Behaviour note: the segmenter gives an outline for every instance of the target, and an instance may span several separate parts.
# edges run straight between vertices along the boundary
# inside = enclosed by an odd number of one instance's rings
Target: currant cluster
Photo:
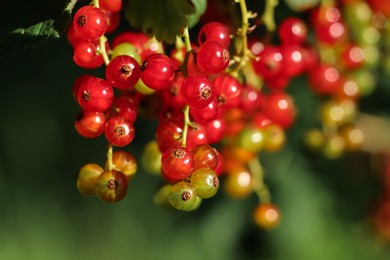
[[[358,0],[354,1],[344,1],[340,3],[329,3],[320,5],[311,11],[310,16],[318,52],[321,60],[310,72],[308,76],[308,85],[315,94],[321,98],[319,105],[319,117],[321,121],[320,127],[308,130],[305,134],[305,141],[312,150],[320,153],[329,158],[338,158],[345,152],[351,152],[358,151],[364,141],[364,133],[354,122],[359,115],[359,100],[373,91],[375,84],[374,70],[379,66],[379,55],[382,24],[370,6],[364,1]]]
[[[286,131],[294,125],[297,114],[294,98],[286,91],[292,79],[299,77],[307,78],[307,85],[318,100],[319,108],[318,127],[308,130],[303,139],[310,149],[330,158],[338,158],[346,151],[357,151],[364,140],[364,135],[354,122],[358,114],[358,102],[360,98],[371,93],[375,84],[373,71],[378,65],[381,31],[386,17],[377,15],[364,0],[326,1],[308,10],[308,21],[301,17],[287,17],[277,24],[276,38],[255,35],[257,14],[247,10],[245,0],[239,0],[241,24],[237,27],[217,21],[204,21],[195,33],[190,34],[188,26],[184,28],[172,46],[147,36],[143,32],[121,31],[110,37],[119,25],[122,0],[97,0],[78,9],[66,36],[73,48],[73,59],[76,65],[89,70],[105,66],[105,77],[96,77],[92,73],[83,75],[76,79],[73,88],[74,97],[80,107],[75,123],[76,131],[85,138],[97,138],[103,134],[108,143],[107,159],[103,167],[93,163],[86,164],[79,171],[77,186],[83,195],[96,195],[106,202],[117,202],[125,197],[129,181],[137,171],[137,163],[134,157],[123,149],[135,138],[134,123],[138,116],[157,121],[154,138],[143,148],[142,165],[146,171],[161,176],[164,181],[153,198],[156,204],[185,211],[197,210],[203,200],[213,197],[219,191],[222,178],[224,191],[233,198],[242,199],[255,194],[259,201],[252,211],[255,225],[266,229],[276,227],[280,221],[281,215],[279,208],[271,201],[271,194],[264,182],[264,171],[259,160],[261,154],[279,151],[286,144]]]

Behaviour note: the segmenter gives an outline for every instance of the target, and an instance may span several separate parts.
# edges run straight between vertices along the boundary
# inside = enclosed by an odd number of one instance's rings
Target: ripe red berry
[[[80,111],[77,115],[75,123],[75,127],[77,132],[82,136],[88,138],[95,138],[101,135],[104,131],[105,130],[106,118],[103,112]]]
[[[130,123],[134,123],[137,117],[138,108],[136,103],[135,102],[131,97],[127,96],[117,96],[119,97],[115,97],[112,103],[110,108],[107,112],[107,117],[110,118],[116,116],[120,116]]]
[[[108,82],[113,86],[121,90],[131,90],[139,80],[141,73],[140,67],[137,61],[133,57],[125,55],[121,55],[112,59],[106,67],[105,75]]]
[[[181,89],[180,90],[185,101],[187,105],[191,107],[198,108],[198,109],[206,107],[213,99],[214,95],[214,89],[212,83],[208,80],[206,76],[202,75],[190,75],[184,79],[181,85]]]
[[[106,111],[111,105],[114,97],[114,90],[105,79],[98,78],[94,77],[90,77],[82,82],[78,90],[77,95],[77,100],[79,104],[83,109],[87,111],[100,112]]]
[[[239,105],[241,101],[242,85],[239,81],[230,75],[228,74],[220,74],[219,76],[214,79],[213,83],[215,91],[215,97],[217,98],[219,105],[224,107],[225,108],[235,107]]]
[[[204,124],[210,122],[215,119],[217,118],[219,111],[219,107],[218,102],[216,98],[212,98],[214,99],[205,107],[199,109],[194,107],[190,107],[190,115],[195,122],[200,124]]]
[[[162,154],[161,161],[161,165],[164,172],[170,179],[178,181],[186,178],[190,176],[194,170],[194,166],[195,162],[193,153],[186,148],[180,147],[170,147]]]
[[[122,0],[99,0],[99,7],[102,9],[112,12],[119,12],[121,10],[122,6]]]
[[[304,21],[299,18],[295,17],[291,17],[284,19],[280,25],[278,30],[278,34],[282,44],[287,45],[301,45],[306,40],[307,34],[307,27]]]
[[[274,78],[279,75],[282,70],[283,66],[283,55],[279,47],[269,45],[264,47],[264,50],[257,55],[258,59],[253,61],[252,61],[254,72],[263,78],[263,79],[268,80],[272,78]]]
[[[133,141],[134,137],[135,134],[133,125],[122,117],[120,116],[116,116],[108,120],[105,129],[105,136],[106,138],[112,145],[121,147],[125,146],[129,144]]]
[[[104,34],[107,28],[107,19],[103,11],[98,8],[91,6],[82,6],[75,14],[73,20],[73,25],[75,30],[79,35],[82,38],[86,40],[96,40]]]
[[[228,50],[220,43],[216,41],[207,41],[197,49],[196,54],[196,61],[198,65],[203,72],[207,74],[213,74],[221,72],[228,67],[230,59],[230,55]]]
[[[198,43],[200,47],[203,44],[208,41],[216,41],[220,43],[226,48],[228,48],[230,43],[230,35],[229,28],[225,25],[223,23],[217,22],[209,22],[205,24],[204,24],[200,30],[198,34]]]
[[[144,84],[150,88],[156,90],[160,90],[169,87],[172,83],[174,79],[175,75],[174,63],[169,57],[163,54],[152,54],[148,56],[143,62],[141,66],[141,78]]]
[[[183,129],[184,121],[179,119],[175,117],[171,118],[168,118],[160,121],[157,126],[156,131],[156,140],[158,145],[161,152],[163,152],[172,146],[179,146],[181,143],[182,133]]]
[[[267,117],[274,123],[279,125],[284,128],[287,128],[291,126],[295,119],[296,113],[295,106],[292,97],[286,93],[281,91],[274,91],[269,94],[266,98],[264,105],[264,111]]]
[[[309,86],[313,92],[319,95],[327,95],[335,93],[340,87],[342,83],[341,77],[338,69],[332,65],[323,63],[318,66],[312,69],[309,74],[308,77],[309,82]]]
[[[75,64],[81,67],[90,69],[100,67],[104,62],[102,56],[97,52],[97,48],[96,44],[90,41],[82,40],[78,40],[73,46],[74,49],[73,54],[73,60]]]

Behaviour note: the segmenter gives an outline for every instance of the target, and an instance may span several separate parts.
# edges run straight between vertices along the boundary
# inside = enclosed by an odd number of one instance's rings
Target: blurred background
[[[259,229],[252,223],[252,211],[258,201],[255,196],[240,200],[230,198],[221,190],[216,197],[205,201],[196,212],[183,212],[160,208],[153,204],[153,197],[162,179],[145,172],[141,166],[129,185],[127,197],[117,204],[108,204],[96,198],[83,197],[76,188],[76,178],[79,167],[90,162],[102,164],[105,160],[106,144],[104,138],[86,139],[78,135],[74,128],[75,116],[79,109],[72,96],[72,87],[75,79],[86,72],[73,63],[72,50],[65,38],[50,39],[37,46],[1,57],[1,81],[0,107],[1,115],[0,133],[0,259],[14,260],[25,259],[143,259],[233,260],[242,259],[295,259],[304,260],[390,259],[389,241],[386,237],[390,224],[390,209],[385,209],[378,218],[377,212],[385,197],[384,168],[385,156],[363,152],[348,154],[335,161],[309,154],[301,145],[302,131],[313,122],[313,108],[317,102],[306,88],[300,87],[306,83],[304,76],[293,80],[289,92],[294,96],[299,112],[296,124],[287,132],[288,144],[280,151],[273,154],[262,154],[261,159],[273,200],[283,213],[279,228],[268,231]],[[45,1],[19,2],[0,5],[2,21],[1,35],[31,21],[32,13],[43,9]],[[377,87],[373,93],[361,102],[361,111],[387,119],[390,109],[390,76],[379,70]],[[143,147],[148,141],[153,139],[156,123],[139,118],[136,122],[136,139],[126,150],[132,153],[139,161]],[[57,11],[60,5],[51,5],[48,10]],[[383,138],[388,138],[389,132],[382,131]]]

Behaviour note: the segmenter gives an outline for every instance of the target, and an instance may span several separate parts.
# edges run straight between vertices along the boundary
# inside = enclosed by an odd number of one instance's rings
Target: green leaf
[[[207,0],[192,0],[193,5],[194,3],[195,9],[195,13],[188,15],[188,27],[191,28],[197,24],[200,18],[205,12],[207,8]]]
[[[159,41],[163,41],[167,43],[173,43],[175,40],[177,35],[180,35],[183,28],[187,26],[187,18],[186,16],[195,12],[194,4],[189,0],[166,0],[162,1],[148,0],[131,0],[126,4],[125,16],[130,25],[136,28],[140,28],[147,35],[151,37],[155,36]]]
[[[25,29],[23,28],[19,28],[10,33],[13,34],[18,34],[23,37],[34,37],[41,36],[47,38],[52,37],[57,38],[61,37],[57,31],[54,27],[54,20],[50,19],[42,22],[40,22]]]

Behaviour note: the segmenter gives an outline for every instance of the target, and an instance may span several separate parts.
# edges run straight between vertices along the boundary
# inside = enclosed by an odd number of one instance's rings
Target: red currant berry
[[[267,45],[269,46],[265,46],[264,50],[257,55],[258,59],[252,62],[255,73],[262,77],[263,79],[267,80],[271,78],[273,78],[279,75],[282,70],[283,66],[283,56],[280,50],[280,48],[273,46]]]
[[[103,112],[80,111],[77,115],[75,123],[75,127],[77,132],[82,136],[88,138],[95,138],[101,135],[104,131],[105,130],[106,118]]]
[[[220,43],[227,49],[230,43],[230,35],[229,28],[225,25],[223,23],[217,22],[209,22],[205,24],[204,24],[200,30],[198,34],[198,43],[200,46],[206,42],[209,41],[216,41]]]
[[[105,34],[110,34],[116,31],[118,28],[120,24],[121,18],[121,14],[118,12],[105,11],[104,12],[106,16],[107,20],[107,28]]]
[[[213,99],[214,95],[214,90],[213,86],[206,76],[200,75],[190,75],[184,79],[181,86],[181,90],[180,90],[185,101],[190,107],[198,108],[198,109],[206,107]]]
[[[222,140],[225,135],[226,129],[226,124],[223,119],[219,118],[216,119],[204,125],[208,142],[208,144],[212,144],[217,143]]]
[[[77,99],[78,91],[82,83],[87,79],[92,77],[94,76],[89,74],[85,74],[80,76],[75,80],[72,91],[74,99],[77,101]]]
[[[197,49],[196,54],[196,61],[198,65],[203,72],[207,74],[213,74],[221,72],[229,66],[230,56],[229,52],[223,45],[216,41],[207,41]]]
[[[335,93],[342,84],[340,74],[337,68],[329,64],[323,63],[310,71],[308,79],[309,81],[309,85],[313,92],[320,95],[327,95]]]
[[[195,162],[193,153],[186,148],[180,147],[170,147],[162,154],[161,161],[161,165],[164,172],[166,176],[168,176],[170,180],[175,180],[177,181],[182,180],[190,176],[194,170],[194,166]]]
[[[266,115],[272,122],[277,124],[284,128],[287,128],[291,126],[295,119],[296,113],[295,106],[292,97],[287,94],[287,93],[279,91],[273,91],[266,97],[266,101],[264,105],[264,111]]]
[[[175,118],[165,119],[159,122],[156,129],[156,140],[158,144],[160,151],[163,152],[172,146],[177,146],[181,144],[181,142],[183,127],[184,122],[183,121],[179,119],[174,117]]]
[[[88,40],[96,40],[104,34],[107,28],[107,19],[103,11],[98,8],[91,6],[83,6],[76,12],[74,16],[73,23],[74,28],[81,38]]]
[[[117,96],[119,97],[115,97],[110,108],[107,112],[107,117],[110,118],[116,116],[120,116],[124,118],[127,122],[134,123],[137,117],[137,113],[138,109],[137,105],[134,100],[130,97],[126,96]]]
[[[279,225],[280,219],[280,214],[279,210],[274,204],[268,203],[264,203],[257,205],[256,208],[255,207],[253,214],[254,223],[259,227],[265,229],[270,229],[274,228]]]
[[[134,58],[130,56],[125,55],[121,55],[112,59],[106,67],[105,75],[108,82],[113,86],[121,90],[129,90],[133,88],[140,78],[141,72],[138,62]]]
[[[105,10],[112,12],[119,12],[121,10],[122,6],[122,0],[99,0],[99,7]]]
[[[133,141],[134,137],[135,134],[133,125],[122,117],[120,116],[116,116],[108,120],[105,129],[105,136],[106,138],[112,145],[121,147],[125,146],[129,144]]]
[[[238,80],[228,74],[222,74],[220,75],[214,79],[213,83],[215,91],[215,95],[218,101],[219,105],[224,107],[225,108],[235,107],[240,104],[241,101],[242,85]]]
[[[215,119],[217,118],[219,111],[219,107],[218,102],[216,98],[214,98],[206,107],[199,109],[191,106],[189,111],[192,118],[196,123],[204,124],[210,122]]]
[[[155,90],[160,90],[169,87],[172,83],[174,79],[175,75],[174,64],[172,60],[168,56],[161,54],[152,54],[147,56],[143,63],[141,67],[141,78],[145,85]]]
[[[94,77],[90,77],[82,82],[78,90],[77,96],[77,100],[79,104],[83,109],[87,111],[102,112],[107,110],[111,106],[114,96],[114,91],[107,81],[103,79]]]
[[[96,195],[104,201],[111,203],[117,202],[121,200],[125,197],[127,193],[128,183],[126,176],[122,173],[118,171],[112,170],[105,170],[99,177],[96,183],[95,187]]]
[[[74,60],[75,64],[81,67],[90,69],[100,67],[104,63],[103,59],[101,55],[97,53],[97,49],[95,44],[92,42],[84,40],[78,40],[74,45],[73,58],[73,62]]]
[[[304,21],[299,18],[295,17],[290,17],[285,19],[284,19],[280,25],[278,31],[279,37],[283,45],[289,46],[294,45],[300,45],[306,40],[307,34],[307,27]]]
[[[120,172],[124,174],[127,178],[129,180],[133,177],[137,170],[137,163],[135,157],[129,153],[123,150],[117,150],[113,152],[112,157],[112,164],[113,170],[119,171]],[[107,159],[105,166],[106,171],[107,170],[109,165],[109,163]]]
[[[218,153],[215,148],[212,147],[207,144],[203,144],[198,146],[197,146],[192,150],[194,157],[195,162],[194,167],[194,169],[207,168],[216,169],[216,168],[218,164]]]

